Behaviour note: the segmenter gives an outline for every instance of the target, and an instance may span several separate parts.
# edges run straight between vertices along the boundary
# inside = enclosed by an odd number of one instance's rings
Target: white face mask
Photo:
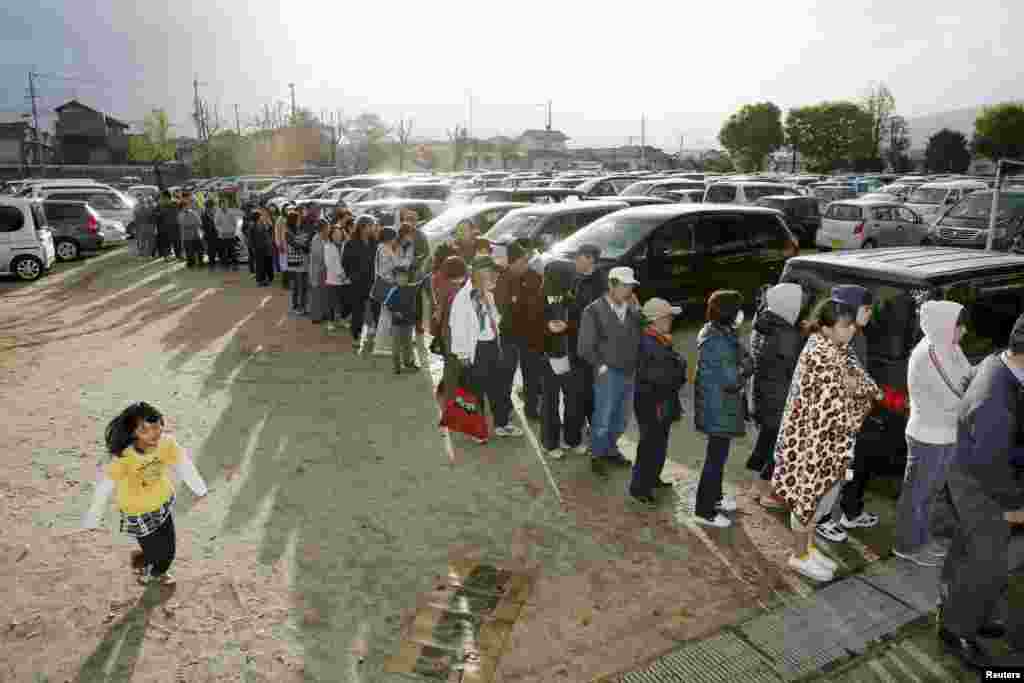
[[[871,315],[871,310],[863,307],[858,310],[856,321],[857,325],[861,327],[865,327],[869,322]]]
[[[743,323],[745,319],[744,313],[741,309],[737,314],[737,315],[733,324],[735,328],[739,328]]]

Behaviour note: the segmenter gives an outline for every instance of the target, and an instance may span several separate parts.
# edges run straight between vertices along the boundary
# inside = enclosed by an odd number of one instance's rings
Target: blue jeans
[[[956,451],[956,444],[926,444],[907,436],[907,454],[905,475],[897,506],[897,523],[895,549],[901,552],[916,552],[931,542],[933,530],[939,531],[952,515],[945,493],[948,472]]]
[[[605,373],[599,374],[595,369],[594,398],[594,413],[591,421],[592,431],[592,453],[594,457],[610,457],[616,453],[618,440],[625,431],[628,411],[633,405],[634,382],[632,377],[627,377],[624,371],[609,367]]]

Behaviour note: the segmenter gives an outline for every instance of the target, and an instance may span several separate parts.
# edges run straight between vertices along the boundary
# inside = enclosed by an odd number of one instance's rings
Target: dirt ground
[[[346,333],[332,338],[307,321],[288,318],[283,288],[256,288],[249,273],[193,271],[178,263],[138,259],[124,250],[70,265],[31,285],[0,283],[0,410],[6,455],[0,466],[0,681],[405,681],[383,670],[409,632],[419,603],[455,561],[476,560],[536,576],[535,585],[507,639],[486,654],[498,660],[495,681],[586,681],[634,666],[812,587],[786,570],[786,520],[753,504],[744,467],[751,439],[736,441],[727,476],[743,510],[730,530],[706,531],[686,522],[686,500],[702,459],[704,446],[687,425],[675,428],[667,476],[679,482],[654,512],[633,511],[624,496],[628,470],[596,483],[580,455],[549,463],[539,456],[533,437],[480,447],[455,439],[450,451],[437,430],[430,372],[395,378],[387,358],[359,357]],[[116,510],[109,509],[102,531],[78,531],[79,518],[89,503],[106,421],[129,402],[145,399],[168,415],[169,429],[192,454],[212,491],[198,504],[183,485],[178,491],[176,588],[138,586],[127,563],[135,541],[116,533]],[[879,532],[834,553],[850,571],[875,557],[891,540]],[[626,438],[623,450],[631,457],[636,442]]]

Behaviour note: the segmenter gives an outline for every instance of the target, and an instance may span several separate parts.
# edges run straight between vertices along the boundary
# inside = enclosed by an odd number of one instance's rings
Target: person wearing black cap
[[[607,292],[607,281],[604,274],[596,270],[596,265],[601,253],[601,248],[594,245],[581,245],[575,256],[575,276],[566,300],[568,345],[573,384],[580,393],[582,404],[581,409],[585,421],[589,423],[594,411],[594,368],[578,352],[578,334],[583,310]]]
[[[852,466],[853,478],[842,483],[841,493],[832,510],[816,527],[816,534],[832,542],[844,542],[848,536],[847,531],[856,528],[870,528],[879,524],[878,516],[864,510],[864,498],[867,484],[871,476],[873,463],[864,448],[855,448],[855,457]],[[873,301],[873,294],[863,286],[848,284],[832,287],[830,298],[833,302],[856,309],[856,333],[848,346],[848,352],[861,368],[868,372],[868,357],[867,342],[864,330],[871,321]]]
[[[977,636],[997,638],[1009,633],[1011,644],[1017,651],[1024,650],[1024,624],[1018,623],[1009,628],[999,617],[1002,611],[1020,621],[1016,613],[1004,609],[1008,582],[1008,551],[1010,531],[1005,512],[1024,508],[1024,483],[1018,479],[1019,468],[1024,465],[1024,440],[1021,425],[1024,391],[1024,318],[1022,314],[1013,326],[1007,351],[989,356],[980,365],[960,404],[958,422],[956,451],[949,471],[947,483],[957,522],[953,540],[941,572],[938,635],[945,648],[972,666],[982,667],[991,662],[990,655],[977,640]]]
[[[543,277],[527,267],[534,252],[532,243],[526,239],[520,239],[511,243],[507,249],[508,268],[499,276],[495,291],[495,299],[501,314],[504,370],[503,383],[510,402],[513,382],[517,366],[521,368],[525,394],[524,411],[528,419],[539,420],[542,391],[542,355],[545,347]]]
[[[257,282],[259,286],[265,287],[270,285],[274,277],[272,245],[274,227],[269,212],[264,209],[259,209],[252,212],[250,218],[249,241],[253,257]]]

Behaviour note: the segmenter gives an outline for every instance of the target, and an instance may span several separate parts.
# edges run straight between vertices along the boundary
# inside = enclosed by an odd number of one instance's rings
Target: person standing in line
[[[1008,350],[989,355],[979,366],[958,407],[956,452],[948,472],[948,488],[956,520],[954,538],[941,570],[938,636],[945,649],[973,667],[981,668],[993,665],[992,656],[977,640],[978,636],[989,638],[1008,637],[1011,647],[1018,652],[1024,651],[1024,619],[1018,610],[1008,609],[1007,600],[1010,529],[1004,513],[1024,507],[1024,489],[1019,474],[1024,464],[1024,319],[1023,314],[1015,321],[1010,334]]]
[[[157,250],[157,227],[158,213],[156,208],[150,200],[144,200],[140,208],[136,224],[137,254],[142,257],[156,258]]]
[[[450,317],[452,304],[455,296],[465,285],[468,274],[468,269],[464,261],[459,257],[454,255],[454,250],[448,249],[448,255],[435,273],[431,292],[434,299],[432,311],[432,334],[439,340],[441,354],[444,360],[442,378],[437,387],[436,394],[442,416],[447,403],[454,397],[460,378],[461,368],[459,361],[451,352]]]
[[[233,226],[230,238],[226,246],[229,252],[230,258],[229,262],[233,271],[238,271],[238,267],[241,248],[241,242],[240,237],[245,215],[238,206],[238,199],[237,194],[231,193],[226,194],[228,199],[227,204],[226,214],[228,218],[226,222]]]
[[[317,233],[312,237],[310,244],[309,267],[309,295],[311,320],[313,324],[320,324],[325,320],[329,308],[327,297],[329,293],[326,288],[325,247],[329,242],[330,224],[325,220],[320,220]]]
[[[545,346],[543,276],[529,268],[529,263],[534,253],[531,241],[519,238],[507,247],[508,265],[499,277],[494,294],[502,319],[501,337],[503,342],[504,385],[510,401],[517,367],[521,368],[524,387],[524,412],[528,420],[539,420],[542,393],[543,355]]]
[[[587,360],[578,354],[578,335],[583,311],[592,303],[604,295],[608,288],[606,278],[595,269],[602,250],[594,245],[582,245],[575,256],[575,277],[567,303],[569,344],[572,381],[581,397],[583,418],[588,424],[594,413],[595,381],[594,369]]]
[[[502,392],[502,342],[500,338],[500,314],[494,300],[497,265],[491,257],[477,257],[473,262],[470,280],[456,295],[453,301],[449,324],[451,340],[451,352],[459,361],[468,374],[470,384],[475,390],[482,405],[485,400],[489,403],[494,427],[493,433],[500,437],[518,437],[523,435],[523,430],[509,422],[513,408]]]
[[[202,219],[188,198],[182,200],[181,207],[177,218],[184,244],[187,264],[187,268],[202,267],[202,248],[201,231]]]
[[[201,214],[202,228],[202,234],[208,266],[211,271],[215,269],[219,250],[219,237],[216,224],[216,216],[217,202],[215,198],[209,197],[205,202],[204,208]]]
[[[925,334],[912,351],[908,365],[908,390],[910,402],[910,416],[906,426],[907,454],[905,474],[897,507],[897,527],[893,555],[922,566],[939,566],[947,551],[948,543],[933,540],[933,524],[953,518],[944,494],[948,470],[956,452],[956,432],[960,403],[975,371],[959,346],[966,329],[966,309],[958,303],[950,301],[925,301],[920,308],[920,327]]]
[[[431,264],[429,240],[417,224],[418,215],[414,209],[402,209],[400,213],[402,226],[408,226],[403,238],[400,230],[400,236],[408,249],[412,251],[411,257],[412,277],[413,281],[422,283],[416,299],[416,320],[415,329],[417,335],[423,335],[424,299],[430,286],[430,268]]]
[[[348,308],[351,312],[351,330],[354,343],[354,349],[358,351],[364,324],[364,319],[373,282],[375,250],[371,234],[376,221],[371,215],[360,215],[355,222],[353,238],[346,243],[342,264],[343,268],[351,283],[348,287]]]
[[[106,446],[113,459],[111,463],[98,469],[98,481],[92,504],[83,516],[82,527],[97,530],[105,506],[111,494],[115,495],[120,514],[120,531],[136,538],[142,551],[143,567],[137,581],[143,585],[153,581],[166,585],[175,583],[169,569],[175,557],[176,537],[173,516],[175,489],[169,475],[172,468],[202,502],[208,494],[208,488],[189,456],[172,437],[163,435],[164,419],[159,410],[144,402],[132,404],[108,424],[105,435]]]
[[[249,232],[249,237],[255,268],[256,279],[259,287],[265,287],[270,286],[274,278],[273,261],[273,227],[270,214],[266,209],[258,209],[252,212],[250,219],[251,224]]]
[[[309,261],[309,255],[312,238],[316,231],[317,225],[313,223],[311,231],[308,227],[310,221],[300,222],[300,216],[299,212],[290,213],[286,233],[286,240],[288,247],[288,262],[292,291],[292,301],[291,314],[298,316],[304,316],[308,313]]]
[[[810,335],[800,355],[785,406],[776,448],[773,489],[790,507],[794,547],[788,563],[790,568],[815,581],[825,582],[833,580],[837,564],[818,550],[813,543],[815,523],[829,513],[852,461],[856,435],[876,402],[884,397],[880,389],[849,352],[848,347],[857,331],[857,308],[844,301],[830,299],[818,303],[809,326]]]
[[[288,258],[289,252],[286,238],[290,217],[293,212],[287,207],[283,207],[281,212],[276,218],[274,224],[275,269],[281,273],[281,277],[282,285],[286,290],[290,288],[289,277],[289,267]]]
[[[738,330],[743,321],[742,294],[733,290],[718,290],[709,297],[706,314],[706,322],[697,337],[697,366],[694,384],[694,409],[695,429],[707,437],[706,455],[697,489],[694,519],[699,524],[722,528],[730,526],[732,520],[720,513],[736,511],[736,501],[723,493],[724,468],[728,457],[732,439],[745,435],[745,407],[744,388],[750,373],[749,360],[738,337]]]
[[[554,270],[545,274],[543,283],[545,299],[545,354],[542,360],[544,375],[543,379],[542,418],[542,445],[549,457],[555,460],[561,460],[568,449],[580,454],[586,454],[586,446],[583,442],[584,397],[578,383],[578,374],[573,372],[573,364],[580,362],[571,341],[576,338],[570,334],[569,313],[572,286],[567,273]],[[561,411],[564,401],[564,421]]]
[[[753,416],[758,425],[758,434],[754,449],[747,463],[747,468],[759,473],[760,478],[755,486],[759,491],[758,502],[767,509],[785,509],[785,501],[772,492],[771,483],[774,467],[774,454],[783,412],[790,385],[805,340],[797,326],[804,295],[801,286],[794,283],[782,283],[769,288],[765,295],[765,305],[755,318],[750,338],[750,352],[752,375]]]
[[[411,266],[411,253],[403,253],[398,237],[398,233],[393,227],[383,227],[380,232],[374,268],[374,275],[375,281],[382,280],[390,287],[396,284],[394,273],[395,269],[401,267],[405,268]],[[379,320],[383,296],[387,294],[386,290],[380,293],[380,300],[373,302],[373,316],[375,320]]]
[[[683,311],[660,298],[650,298],[644,305],[642,311],[648,325],[641,340],[634,404],[640,435],[629,491],[632,500],[646,507],[652,507],[656,502],[654,490],[672,486],[660,478],[667,455],[668,442],[672,424],[682,417],[682,405],[679,394],[687,379],[687,365],[685,359],[673,349],[672,327],[675,317]]]
[[[848,530],[859,528],[870,528],[878,525],[879,517],[864,510],[864,498],[867,484],[871,476],[872,458],[864,449],[854,449],[853,479],[842,483],[839,496],[830,513],[818,524],[816,531],[819,536],[833,542],[845,542],[848,537]],[[864,331],[871,320],[873,310],[873,296],[870,291],[858,285],[839,285],[832,288],[831,297],[856,309],[856,334],[847,348],[851,356],[865,372],[869,372],[867,343]]]
[[[408,370],[415,371],[420,370],[413,353],[412,341],[416,312],[416,297],[419,291],[419,284],[411,280],[412,266],[397,266],[393,272],[395,283],[384,299],[383,305],[390,311],[392,318],[391,332],[392,336],[392,355],[395,375],[401,374],[403,365]]]
[[[236,227],[228,210],[226,195],[220,195],[214,214],[214,219],[217,232],[217,260],[224,270],[230,269],[235,262],[235,255],[233,245]]]
[[[351,284],[342,265],[346,244],[344,240],[345,229],[340,225],[334,225],[329,232],[329,239],[324,245],[325,285],[327,304],[327,332],[332,335],[336,329],[336,321],[340,319],[345,305],[346,288]]]
[[[452,245],[456,254],[469,264],[477,257],[477,242],[480,235],[479,226],[473,218],[468,218],[461,221],[456,227],[454,241]]]
[[[175,221],[177,208],[173,206],[173,202],[169,191],[163,190],[159,197],[157,207],[154,214],[156,231],[156,249],[160,257],[166,259],[170,258],[172,246],[171,241],[171,234],[176,226],[172,225]],[[176,214],[173,218],[171,213]]]
[[[639,309],[635,304],[634,287],[639,284],[630,267],[615,267],[608,273],[608,293],[591,304],[583,311],[579,331],[578,354],[595,369],[594,400],[594,412],[592,418],[592,470],[598,477],[607,478],[608,464],[629,466],[629,462],[618,449],[618,441],[626,429],[627,411],[633,404],[636,370],[643,327]]]

